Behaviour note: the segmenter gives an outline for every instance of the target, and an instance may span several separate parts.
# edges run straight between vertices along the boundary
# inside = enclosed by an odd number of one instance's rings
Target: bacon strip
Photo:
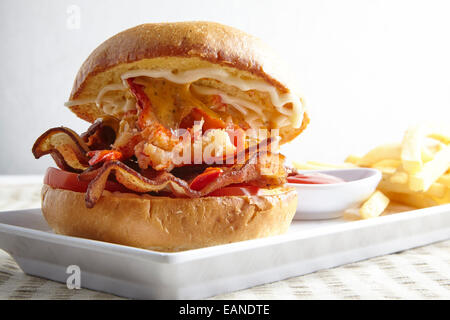
[[[95,166],[91,166],[89,167],[78,175],[77,177],[79,181],[84,181],[88,182],[93,180],[98,174],[101,168],[101,166],[97,165]]]
[[[265,186],[269,184],[273,184],[275,179],[277,185],[284,183],[286,178],[286,172],[279,168],[283,168],[282,163],[283,159],[277,158],[282,156],[268,153],[259,153],[254,155],[248,159],[244,165],[238,164],[228,168],[213,182],[209,184],[200,190],[193,190],[185,180],[176,177],[172,174],[167,172],[158,172],[154,177],[150,178],[143,176],[123,163],[117,160],[105,162],[103,166],[98,171],[96,176],[90,183],[86,193],[85,200],[87,208],[92,208],[100,198],[102,194],[109,176],[113,174],[118,182],[130,190],[135,192],[144,193],[163,190],[169,188],[176,196],[193,198],[205,196],[214,191],[221,188],[234,183],[253,182],[254,185]],[[279,165],[271,176],[268,171],[263,171],[266,167],[265,163],[274,163],[278,161]]]
[[[99,118],[88,128],[86,132],[82,133],[80,136],[86,143],[89,147],[89,148],[94,150],[101,149],[108,149],[114,143],[117,133],[119,130],[119,120],[111,116],[106,115]]]
[[[269,185],[279,185],[285,183],[287,175],[283,165],[284,158],[282,155],[265,152],[260,152],[259,154],[254,154],[242,165],[237,164],[226,170],[215,180],[199,191],[202,196],[206,195],[218,189],[222,188],[231,184],[248,182],[261,187],[266,187]]]
[[[32,148],[32,152],[36,159],[48,154],[52,156],[57,166],[63,170],[73,172],[81,172],[87,168],[89,159],[86,154],[89,150],[87,145],[77,133],[70,129],[65,127],[58,127],[49,129],[45,132],[37,139]]]
[[[187,182],[174,176],[167,172],[162,172],[152,179],[146,178],[120,161],[116,160],[105,162],[95,178],[89,183],[85,198],[86,205],[88,208],[92,208],[98,200],[103,192],[107,180],[112,172],[119,183],[120,183],[130,190],[143,193],[162,190],[169,186],[176,195],[184,195],[190,197],[196,197],[201,195],[197,192],[190,189]]]

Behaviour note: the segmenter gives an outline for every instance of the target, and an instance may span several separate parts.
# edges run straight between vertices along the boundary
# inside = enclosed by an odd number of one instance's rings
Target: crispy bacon
[[[130,190],[142,193],[164,190],[168,186],[175,195],[193,197],[200,196],[198,192],[190,189],[186,181],[178,178],[167,172],[160,172],[157,176],[152,179],[150,179],[140,174],[120,161],[115,160],[111,161],[105,162],[103,166],[99,171],[97,175],[89,184],[85,197],[86,206],[91,209],[96,203],[102,194],[109,176],[112,172],[115,176],[116,180]]]
[[[81,172],[87,168],[89,159],[86,154],[89,150],[89,148],[80,136],[71,129],[64,127],[56,127],[48,130],[37,139],[32,148],[32,152],[36,159],[48,154],[52,156],[55,162],[60,169],[72,172]]]
[[[214,191],[231,184],[247,182],[253,182],[253,185],[264,186],[271,184],[276,180],[278,185],[284,183],[286,178],[286,172],[282,170],[282,159],[274,157],[281,157],[281,155],[262,152],[264,153],[254,154],[243,164],[237,164],[231,167],[225,168],[215,180],[204,186],[199,190],[192,189],[186,181],[176,177],[172,174],[167,172],[158,172],[154,171],[155,175],[152,177],[147,177],[132,169],[123,163],[117,160],[105,162],[103,166],[99,169],[95,177],[90,183],[85,196],[86,206],[91,209],[101,197],[108,178],[112,173],[117,181],[128,189],[139,193],[156,192],[166,189],[170,189],[175,196],[194,198],[205,196]],[[267,169],[269,164],[280,163],[271,174]]]
[[[204,164],[192,164],[184,166],[180,167],[176,167],[170,172],[177,177],[182,179],[190,183],[192,181],[200,174],[204,172],[209,166],[210,165]]]
[[[84,181],[88,182],[93,180],[98,174],[101,168],[101,165],[97,165],[95,166],[91,166],[89,167],[78,175],[78,180],[80,181]]]
[[[272,185],[279,185],[285,183],[287,175],[284,169],[283,163],[284,159],[283,155],[264,152],[253,154],[243,165],[237,164],[225,170],[212,182],[200,190],[201,195],[205,195],[231,184],[242,183],[246,182],[256,186],[265,187]]]
[[[138,193],[159,192],[169,189],[175,196],[192,198],[204,196],[216,190],[231,184],[247,182],[258,186],[284,183],[287,172],[281,169],[283,161],[280,155],[275,155],[268,152],[266,147],[270,145],[271,138],[259,145],[249,148],[233,156],[234,165],[226,164],[226,159],[223,166],[212,169],[206,165],[188,166],[184,168],[179,168],[180,173],[187,172],[182,179],[169,172],[161,171],[156,171],[152,169],[136,171],[129,166],[137,168],[135,163],[128,160],[128,165],[121,161],[117,160],[117,155],[111,150],[102,150],[90,151],[83,140],[72,130],[62,127],[50,129],[39,138],[33,147],[33,153],[37,159],[46,154],[51,154],[60,168],[67,171],[80,172],[79,179],[83,181],[90,181],[85,198],[87,207],[92,208],[98,200],[103,192],[106,182],[111,175],[121,184],[130,190]],[[193,188],[188,182],[205,173],[205,168],[208,173],[217,171],[221,173],[212,179],[198,183]],[[275,163],[280,164],[267,170],[267,164],[273,165]],[[92,156],[91,167],[87,154]],[[243,163],[238,162],[239,158],[245,159]],[[99,166],[103,160],[103,165]]]
[[[89,148],[93,150],[106,149],[110,148],[116,139],[117,133],[119,130],[119,120],[111,116],[103,116],[97,119],[88,129],[87,131],[80,135],[80,136],[86,143]]]

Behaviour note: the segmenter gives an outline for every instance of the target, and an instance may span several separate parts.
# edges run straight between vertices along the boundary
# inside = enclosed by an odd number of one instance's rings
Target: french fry
[[[347,163],[351,163],[355,165],[359,165],[358,164],[361,159],[361,157],[356,155],[349,155],[345,160],[344,162]]]
[[[397,170],[390,178],[390,181],[393,183],[404,184],[408,183],[408,179],[409,179],[408,175],[406,172]]]
[[[386,159],[377,162],[370,167],[380,170],[383,174],[391,175],[395,174],[395,173],[397,169],[400,164],[400,160],[390,159]]]
[[[404,170],[411,174],[416,173],[421,170],[423,166],[422,155],[423,142],[426,134],[424,126],[419,125],[417,126],[413,126],[407,129],[404,136],[402,143],[401,152],[401,157],[402,163]]]
[[[437,182],[442,184],[446,186],[448,188],[450,188],[450,173],[447,173],[441,176],[437,179]]]
[[[427,137],[423,146],[422,147],[422,154],[421,152],[422,163],[426,163],[434,158],[436,153],[442,150],[446,146],[445,144],[441,142],[428,137]]]
[[[364,219],[372,218],[381,215],[388,205],[390,201],[388,197],[386,197],[381,191],[377,190],[362,204],[362,205],[359,211],[361,217]]]
[[[384,175],[382,176],[388,176],[390,177],[395,174],[396,170],[396,168],[392,167],[373,167],[375,166],[371,167],[378,170]]]
[[[416,126],[410,126],[405,133],[402,143],[402,147],[401,156],[403,167],[409,174],[415,174],[421,170],[425,162],[433,160],[433,153],[439,152],[443,146],[450,143],[450,129],[429,125],[418,125]]]
[[[450,146],[447,146],[440,151],[436,153],[436,154],[433,160],[431,160],[423,165],[423,169],[418,172],[409,176],[409,186],[412,191],[427,191],[433,182],[434,182],[449,169],[450,165]]]
[[[346,158],[344,164],[332,164],[314,161],[308,161],[304,163],[294,163],[295,167],[305,170],[316,170],[350,168],[355,166],[362,167],[369,167],[381,170],[382,178],[375,192],[358,208],[350,209],[345,212],[347,217],[352,217],[353,221],[359,217],[364,219],[392,213],[390,208],[395,204],[403,207],[402,211],[409,210],[413,207],[418,208],[423,208],[450,203],[450,127],[439,127],[427,124],[423,124],[409,127],[405,133],[401,143],[391,143],[378,146],[370,150],[362,157],[352,154]]]
[[[378,162],[387,159],[400,159],[401,151],[401,145],[398,143],[389,143],[391,144],[386,144],[376,147],[371,150],[360,159],[357,164],[364,167],[369,167]]]
[[[450,134],[448,133],[440,133],[434,132],[436,133],[431,133],[427,136],[429,137],[442,142],[444,144],[450,144]]]
[[[444,198],[448,189],[444,184],[436,182],[434,182],[430,187],[430,188],[424,193],[433,197],[440,198]]]
[[[420,194],[414,192],[409,188],[408,184],[397,183],[393,183],[388,179],[384,179],[378,184],[378,189],[384,192],[392,192],[408,194]],[[424,194],[433,197],[441,198],[445,196],[447,190],[446,186],[440,183],[434,182],[427,191],[422,194]]]
[[[421,153],[421,157],[422,163],[424,163],[430,161],[434,158],[434,154],[432,150],[429,149],[431,148],[423,147]]]
[[[396,169],[401,165],[401,161],[397,159],[386,159],[379,161],[372,165],[372,167],[376,168],[381,167],[391,167],[395,169]]]
[[[411,190],[409,189],[407,184],[392,183],[389,178],[387,179],[383,178],[378,185],[378,189],[385,193],[389,192],[406,193],[411,193]]]
[[[445,204],[450,203],[450,189],[448,188],[446,188],[446,191],[444,196],[442,197],[431,197],[439,204]]]
[[[434,139],[439,141],[446,145],[450,144],[450,127],[446,126],[437,126],[435,125],[430,128],[428,133],[427,136]]]
[[[444,147],[447,145],[438,140],[428,137],[427,136],[424,143],[424,147],[426,150],[434,155],[435,153],[439,151]]]
[[[386,196],[393,201],[394,201],[410,206],[418,208],[425,208],[441,204],[432,197],[428,195],[417,193],[403,193],[389,192],[385,192]]]

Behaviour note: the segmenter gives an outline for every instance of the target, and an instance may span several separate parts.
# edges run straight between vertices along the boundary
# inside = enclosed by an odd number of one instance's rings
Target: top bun
[[[89,122],[93,122],[105,113],[94,101],[101,89],[107,85],[123,83],[122,74],[134,70],[153,70],[165,69],[182,71],[205,68],[219,68],[240,79],[262,81],[274,87],[279,94],[294,93],[289,86],[288,74],[277,56],[261,40],[234,28],[217,23],[209,22],[177,22],[175,23],[161,23],[143,24],[119,33],[104,42],[93,51],[81,67],[76,77],[67,105],[77,116]],[[303,131],[309,121],[308,117],[302,107],[296,124],[280,127],[281,144],[291,140]],[[228,90],[221,86],[221,90]],[[301,105],[302,100],[298,97]]]

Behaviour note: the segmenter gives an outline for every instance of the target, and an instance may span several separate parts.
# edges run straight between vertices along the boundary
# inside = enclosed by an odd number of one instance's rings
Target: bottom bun
[[[105,192],[93,208],[89,209],[85,207],[85,194],[68,190],[56,189],[44,184],[42,191],[42,210],[45,218],[50,226],[56,233],[154,250],[170,252],[186,250],[258,238],[281,234],[287,231],[295,213],[297,205],[297,193],[294,188],[282,187],[271,189],[263,189],[264,194],[256,196],[238,196],[206,197],[189,199]]]

